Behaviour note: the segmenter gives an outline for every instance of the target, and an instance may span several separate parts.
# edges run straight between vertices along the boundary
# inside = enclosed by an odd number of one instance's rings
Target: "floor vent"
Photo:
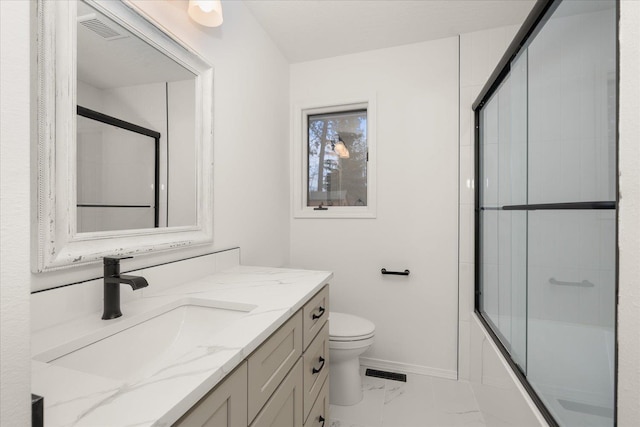
[[[406,374],[396,373],[386,371],[371,369],[366,369],[365,375],[367,376],[385,379],[397,381],[406,382]]]

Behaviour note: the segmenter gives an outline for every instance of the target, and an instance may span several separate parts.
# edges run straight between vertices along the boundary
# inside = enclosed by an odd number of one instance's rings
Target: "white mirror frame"
[[[33,272],[42,272],[100,261],[103,256],[142,254],[213,242],[213,67],[173,35],[157,26],[126,3],[106,0],[87,0],[86,2],[183,66],[196,75],[196,191],[197,205],[195,226],[125,230],[110,232],[77,233],[76,182],[76,30],[77,4],[75,0],[37,0],[38,36],[37,45],[37,120],[34,125],[37,135],[37,154],[34,158],[33,186],[36,199],[33,214],[38,229],[33,231],[32,268]]]

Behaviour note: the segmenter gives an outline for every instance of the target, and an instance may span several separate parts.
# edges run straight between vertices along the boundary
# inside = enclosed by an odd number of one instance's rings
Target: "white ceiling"
[[[459,34],[508,25],[521,25],[536,1],[534,0],[342,0],[244,0],[247,6],[281,50],[289,61],[293,63],[348,54],[453,36]]]

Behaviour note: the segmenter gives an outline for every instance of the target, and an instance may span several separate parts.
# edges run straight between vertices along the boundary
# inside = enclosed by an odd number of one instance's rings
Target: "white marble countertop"
[[[127,382],[85,373],[32,359],[32,392],[44,397],[45,426],[124,426],[171,425],[231,371],[327,283],[332,276],[329,272],[240,266],[223,272],[217,273],[154,295],[144,297],[122,305],[123,317],[103,322],[99,313],[36,332],[32,336],[32,355],[37,356],[65,346],[76,347],[79,340],[91,341],[95,336],[136,322],[136,317],[147,316],[149,312],[186,297],[252,305],[256,306],[211,339],[174,363],[147,373],[142,377]]]

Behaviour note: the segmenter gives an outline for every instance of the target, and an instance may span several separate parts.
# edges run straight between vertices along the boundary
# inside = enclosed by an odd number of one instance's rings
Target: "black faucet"
[[[104,309],[102,317],[103,320],[114,319],[123,315],[120,309],[120,284],[127,284],[131,286],[133,290],[140,289],[149,286],[145,278],[137,276],[120,275],[120,259],[127,259],[133,257],[104,257]]]

